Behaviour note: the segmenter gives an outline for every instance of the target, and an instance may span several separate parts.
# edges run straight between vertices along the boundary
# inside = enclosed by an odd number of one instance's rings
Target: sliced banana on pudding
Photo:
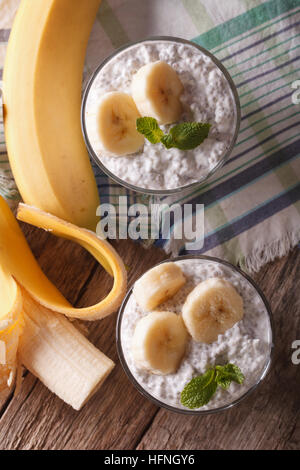
[[[155,118],[159,124],[169,124],[178,121],[182,111],[182,107],[180,97],[183,91],[183,85],[176,72],[170,65],[162,61],[158,61],[146,65],[140,68],[133,78],[132,83],[132,95],[134,100],[141,115]]]
[[[211,343],[218,339],[218,335],[223,334],[235,324],[243,318],[243,300],[231,283],[223,279],[217,278],[210,278],[197,285],[189,294],[182,308],[182,316],[185,324],[190,334],[196,342]]]
[[[154,267],[145,273],[140,279],[136,281],[133,290],[134,298],[142,309],[147,311],[152,310],[165,301],[174,296],[179,289],[185,284],[186,280],[180,267],[173,262],[167,262]]]
[[[132,350],[134,361],[138,367],[154,374],[160,375],[164,375],[176,372],[185,353],[188,338],[188,334],[183,322],[181,316],[171,312],[156,312],[154,311],[139,320],[136,326],[132,343]]]
[[[102,96],[98,105],[97,116],[97,129],[99,141],[104,152],[113,156],[120,156],[135,153],[144,145],[144,136],[138,132],[136,128],[136,121],[140,116],[139,112],[133,99],[130,95],[122,92],[109,92]]]

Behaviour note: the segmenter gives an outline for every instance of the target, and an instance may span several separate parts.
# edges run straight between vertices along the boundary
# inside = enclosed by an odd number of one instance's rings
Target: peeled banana
[[[182,318],[190,334],[195,341],[206,343],[212,343],[218,339],[218,335],[223,334],[235,324],[243,318],[243,300],[231,283],[226,280],[218,278],[210,278],[197,285],[189,294],[182,308]]]
[[[101,385],[114,366],[113,362],[99,351],[62,315],[53,310],[56,304],[70,311],[70,317],[75,311],[43,273],[36,261],[19,226],[4,199],[0,197],[0,397],[7,394],[14,383],[18,364],[22,363],[52,391],[76,409],[80,409],[89,398]],[[122,277],[124,266],[118,264],[118,257],[104,245],[103,251],[93,240],[94,233],[81,229],[35,209],[37,213],[28,209],[28,217],[32,223],[37,219],[43,222],[46,229],[52,223],[53,232],[78,241],[79,235],[83,230],[82,241],[83,246],[89,246],[95,256],[100,255],[106,257],[117,280],[122,282],[116,288],[110,302],[88,312],[89,315],[103,313],[116,308],[117,303],[121,301],[126,287],[126,276]],[[39,297],[51,303],[52,310],[43,307],[39,302]],[[35,301],[24,286],[32,289],[36,296]],[[26,219],[26,205],[23,214]],[[92,239],[85,235],[92,234]],[[23,287],[19,286],[17,279]]]
[[[173,312],[156,312],[154,311],[139,320],[135,329],[132,342],[132,351],[133,357],[137,366],[153,374],[162,375],[170,374],[176,372],[185,353],[188,338],[188,334],[181,317]]]
[[[131,89],[133,98],[141,115],[155,118],[159,124],[168,124],[173,123],[179,120],[182,110],[182,105],[180,99],[183,89],[183,85],[175,70],[168,64],[162,61],[158,61],[142,66],[133,77]]]
[[[80,409],[95,391],[99,388],[114,366],[114,363],[96,348],[62,315],[58,314],[43,307],[33,300],[27,292],[18,285],[2,263],[0,255],[0,398],[6,397],[14,385],[18,366],[22,364],[36,376],[53,392],[75,409]],[[19,373],[17,377],[21,377]]]
[[[99,204],[98,190],[82,135],[80,121],[82,74],[86,48],[91,28],[101,0],[22,0],[18,10],[10,35],[3,75],[4,125],[9,159],[15,180],[24,202],[42,209],[76,225],[95,230],[97,222],[96,211]]]
[[[19,351],[20,361],[53,392],[78,411],[98,389],[114,367],[114,363],[87,340],[65,317],[40,305],[22,288],[25,326],[20,340]]]
[[[146,311],[152,310],[165,301],[174,296],[179,289],[185,284],[186,280],[180,267],[175,262],[166,262],[154,267],[145,273],[140,279],[135,282],[133,289],[133,294],[135,299],[141,308]]]
[[[115,156],[121,156],[137,152],[144,144],[144,136],[138,132],[136,128],[136,121],[140,116],[134,101],[130,95],[120,92],[109,92],[102,96],[99,102],[96,118],[97,124],[97,131],[99,142],[105,153]]]

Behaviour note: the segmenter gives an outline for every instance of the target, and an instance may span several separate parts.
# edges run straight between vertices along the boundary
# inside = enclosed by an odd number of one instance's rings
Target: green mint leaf
[[[181,403],[188,408],[192,409],[201,407],[208,403],[216,391],[217,387],[217,383],[215,380],[215,369],[210,369],[201,376],[195,377],[186,385],[181,393]]]
[[[169,134],[165,135],[161,138],[161,143],[168,149],[172,148],[176,146],[176,144],[173,139],[171,135]]]
[[[222,375],[223,374],[219,372],[221,371],[217,371],[216,374],[216,380],[217,384],[223,388],[225,390],[227,390],[229,387],[231,383],[231,379]]]
[[[192,409],[201,407],[207,404],[213,396],[216,391],[218,386],[221,386],[224,390],[228,389],[232,381],[242,385],[245,378],[238,366],[234,364],[229,363],[223,366],[218,365],[213,368],[209,369],[202,375],[194,378],[186,385],[181,393],[181,403],[188,408]]]
[[[137,130],[147,138],[152,144],[156,144],[160,142],[168,149],[173,148],[177,148],[181,150],[188,150],[196,148],[198,146],[207,138],[211,124],[207,123],[193,122],[185,122],[172,127],[169,134],[164,134],[160,128],[156,119],[149,117],[142,117],[137,119],[136,125]]]
[[[138,131],[142,134],[153,144],[159,143],[164,135],[163,131],[159,128],[157,121],[154,118],[150,117],[142,117],[137,119],[136,123],[136,127]]]
[[[189,122],[185,122],[174,126],[170,131],[169,144],[172,140],[172,147],[175,147],[181,150],[188,150],[193,149],[200,145],[207,137],[211,126],[209,123]]]
[[[226,389],[229,387],[231,382],[233,381],[239,384],[243,383],[245,378],[241,371],[239,367],[234,364],[229,363],[224,366],[218,366],[218,365],[215,367],[216,371],[216,380],[218,384],[219,385],[223,388]]]

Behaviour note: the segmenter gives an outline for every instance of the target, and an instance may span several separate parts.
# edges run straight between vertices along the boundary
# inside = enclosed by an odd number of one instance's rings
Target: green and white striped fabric
[[[258,270],[267,261],[287,253],[300,240],[300,160],[300,104],[293,104],[292,96],[295,92],[292,85],[300,76],[300,0],[274,0],[262,2],[254,0],[103,0],[90,38],[86,60],[85,81],[100,62],[117,48],[126,43],[156,35],[169,35],[191,39],[208,49],[220,59],[230,72],[236,84],[241,101],[242,115],[240,134],[233,153],[225,166],[214,175],[209,182],[199,189],[172,199],[173,203],[193,202],[205,204],[205,242],[201,252],[226,259],[250,271]],[[128,204],[145,200],[112,182],[95,167],[95,172],[102,202],[117,203],[120,195],[128,195]],[[16,0],[0,0],[0,61],[3,61],[10,22],[16,7]],[[16,195],[6,158],[4,139],[1,132],[0,194],[15,201]],[[160,239],[154,243],[172,253],[184,253],[184,245]]]

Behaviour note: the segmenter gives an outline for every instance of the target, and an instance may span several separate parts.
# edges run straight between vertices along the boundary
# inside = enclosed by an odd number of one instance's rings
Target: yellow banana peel
[[[17,352],[19,343],[19,339],[24,327],[24,322],[22,312],[22,296],[20,288],[5,267],[0,265],[0,351],[0,396],[13,385],[17,369]]]
[[[101,263],[105,259],[114,277],[113,287],[108,295],[98,303],[92,306],[81,308],[74,308],[44,274],[36,260],[18,224],[4,199],[0,197],[0,263],[31,295],[37,302],[49,309],[67,316],[84,320],[95,320],[100,319],[114,312],[121,303],[126,291],[127,277],[124,263],[111,245],[97,236],[94,232],[75,226],[54,216],[24,204],[20,204],[18,210],[18,219],[44,229],[49,230],[54,234],[77,242],[86,249]]]

